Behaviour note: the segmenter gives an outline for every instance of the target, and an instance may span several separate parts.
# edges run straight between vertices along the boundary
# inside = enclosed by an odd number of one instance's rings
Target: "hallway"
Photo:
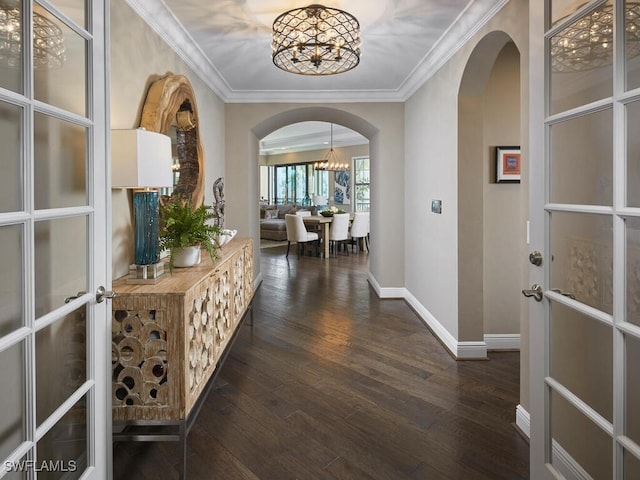
[[[325,261],[314,257],[285,256],[286,246],[261,250],[263,282],[254,299],[254,327],[247,320],[188,438],[188,478],[197,480],[214,479],[280,480],[289,479],[488,480],[529,478],[529,447],[512,425],[519,396],[519,353],[489,353],[490,361],[455,362],[403,300],[379,300],[367,284],[367,255],[350,254]],[[114,450],[114,479],[177,479],[178,444],[121,443]]]

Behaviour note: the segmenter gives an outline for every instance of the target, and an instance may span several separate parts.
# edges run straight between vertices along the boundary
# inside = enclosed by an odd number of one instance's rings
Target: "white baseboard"
[[[405,288],[400,287],[388,288],[382,288],[370,271],[368,274],[368,281],[376,293],[379,298],[391,299],[393,298],[400,299],[404,299],[407,292]]]
[[[517,427],[525,434],[527,438],[530,438],[530,417],[529,412],[524,409],[519,403],[516,407],[516,420],[515,422]]]
[[[562,475],[566,480],[592,480],[592,478],[571,456],[555,439],[552,443],[552,464],[556,471]],[[517,405],[516,410],[516,425],[529,439],[531,430],[530,419],[530,414],[521,405]]]
[[[520,350],[520,334],[485,334],[484,339],[488,350]]]
[[[414,297],[411,293],[407,291],[404,298],[405,300],[438,338],[455,358],[459,360],[472,359],[485,359],[487,356],[487,347],[485,342],[458,342],[441,323]]]

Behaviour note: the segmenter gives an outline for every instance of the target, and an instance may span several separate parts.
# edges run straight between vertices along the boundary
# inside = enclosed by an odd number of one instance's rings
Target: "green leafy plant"
[[[193,208],[190,199],[183,200],[178,199],[167,202],[160,207],[159,245],[162,250],[166,249],[170,251],[169,268],[172,272],[175,250],[192,246],[205,247],[213,262],[217,257],[217,238],[221,231],[219,227],[208,222],[216,217],[211,208],[205,205]]]

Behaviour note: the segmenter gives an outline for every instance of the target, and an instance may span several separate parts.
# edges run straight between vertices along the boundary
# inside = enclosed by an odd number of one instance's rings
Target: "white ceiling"
[[[277,16],[287,10],[312,4],[311,0],[143,0],[126,0],[141,16],[225,102],[349,102],[404,101],[472,35],[505,4],[508,0],[325,0],[324,5],[345,10],[354,15],[361,24],[362,51],[361,62],[354,70],[339,75],[312,77],[287,73],[274,66],[271,59],[271,25]],[[276,131],[261,142],[261,152],[269,154],[323,148],[329,136],[329,124],[321,122],[306,122]],[[354,132],[336,126],[334,133],[334,147],[366,143],[365,139]]]

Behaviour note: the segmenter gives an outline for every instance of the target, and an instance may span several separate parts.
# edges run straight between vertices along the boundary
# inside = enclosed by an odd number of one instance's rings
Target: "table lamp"
[[[133,189],[134,230],[135,246],[135,264],[139,279],[152,279],[162,274],[162,269],[157,267],[159,263],[159,243],[158,188],[173,186],[172,157],[171,140],[167,135],[140,129],[116,130],[111,131],[112,187]]]

